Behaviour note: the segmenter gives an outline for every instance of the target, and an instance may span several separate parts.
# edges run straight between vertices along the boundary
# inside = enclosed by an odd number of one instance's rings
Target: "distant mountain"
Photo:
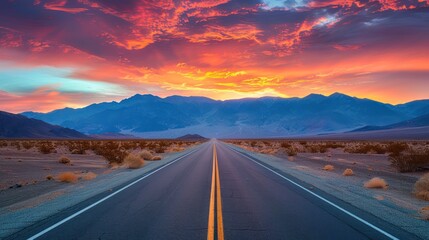
[[[118,102],[101,103],[78,109],[65,108],[48,113],[25,112],[23,115],[77,130],[89,134],[98,134],[106,132],[126,134],[147,138],[175,138],[191,132],[208,137],[227,138],[277,137],[307,135],[313,135],[322,133],[343,132],[366,126],[382,126],[392,124],[414,118],[429,113],[429,100],[416,101],[399,105],[390,105],[367,99],[360,99],[339,93],[335,93],[329,96],[311,94],[303,98],[280,98],[274,97],[252,98],[222,101],[218,101],[203,97],[190,97],[174,96],[163,98],[151,95],[136,95]]]
[[[99,133],[101,134],[97,134],[89,135],[90,137],[98,139],[138,139],[140,138],[133,135],[128,134],[114,133]]]
[[[74,130],[53,125],[44,122],[40,120],[32,119],[18,114],[14,114],[6,112],[0,111],[0,138],[71,138],[75,139],[88,138],[87,136],[79,132]]]
[[[429,127],[429,114],[425,114],[425,115],[415,118],[397,123],[384,126],[367,126],[351,131],[352,132],[373,131],[382,130],[399,129],[408,128],[412,128]]]
[[[190,140],[195,141],[206,140],[208,139],[198,134],[187,134],[182,136],[181,136],[175,139],[182,140]]]

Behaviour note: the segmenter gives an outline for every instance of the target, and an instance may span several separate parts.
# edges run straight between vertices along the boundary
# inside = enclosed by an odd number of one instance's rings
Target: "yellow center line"
[[[218,240],[224,240],[223,222],[222,207],[221,192],[220,188],[220,184],[219,169],[218,164],[217,153],[215,154],[216,166],[216,172],[217,196],[217,212]],[[214,146],[214,152],[216,152],[216,146]]]
[[[220,188],[220,183],[218,163],[217,154],[215,145],[213,145],[213,158],[212,175],[211,190],[210,199],[209,212],[208,227],[208,231],[207,240],[214,240],[215,226],[215,202],[216,200],[217,230],[217,240],[224,240],[223,220],[222,211],[221,193]]]
[[[215,196],[215,151],[213,151],[213,157],[212,176],[211,186],[210,201],[209,210],[208,227],[208,231],[207,240],[214,240],[214,212],[215,204],[214,206]]]

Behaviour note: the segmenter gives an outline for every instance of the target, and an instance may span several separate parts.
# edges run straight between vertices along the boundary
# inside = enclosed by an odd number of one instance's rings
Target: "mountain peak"
[[[350,96],[342,93],[336,92],[328,96],[331,98],[353,98]]]
[[[136,94],[132,96],[121,101],[120,103],[130,103],[134,102],[143,101],[157,100],[161,99],[160,97],[150,94]]]
[[[318,94],[312,93],[308,95],[303,98],[304,99],[322,99],[327,97],[321,94]]]

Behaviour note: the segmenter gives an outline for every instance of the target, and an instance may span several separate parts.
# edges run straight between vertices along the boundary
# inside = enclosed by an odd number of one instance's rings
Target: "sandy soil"
[[[374,177],[379,177],[385,180],[389,186],[387,190],[377,191],[373,198],[378,198],[389,199],[402,207],[416,211],[420,210],[421,201],[414,199],[412,192],[416,181],[423,175],[429,171],[425,171],[409,173],[399,173],[390,163],[386,154],[357,154],[345,153],[341,150],[332,150],[326,154],[318,153],[300,153],[294,157],[289,157],[285,154],[277,154],[278,157],[292,161],[297,165],[296,169],[306,169],[317,175],[327,175],[333,178],[338,178],[338,180],[352,180],[355,184],[363,186],[364,183]],[[344,170],[350,168],[355,175],[347,177],[342,175]],[[326,165],[333,165],[335,170],[328,172],[321,170]],[[408,200],[411,198],[420,204],[414,204]]]
[[[57,176],[59,173],[69,171],[77,173],[93,172],[99,174],[106,170],[108,166],[106,160],[102,157],[94,154],[90,152],[86,154],[71,154],[63,149],[57,149],[57,153],[43,154],[34,149],[24,150],[26,149],[17,150],[13,147],[7,147],[5,148],[0,148],[0,190],[21,187],[47,181],[47,176]],[[71,160],[71,164],[65,164],[59,163],[60,156],[65,156]]]
[[[55,196],[58,196],[58,191],[70,184],[58,181],[59,174],[65,172],[74,172],[79,178],[78,182],[93,180],[85,177],[88,173],[92,174],[98,178],[103,175],[111,174],[119,168],[125,168],[125,166],[110,166],[104,157],[95,154],[90,150],[86,150],[84,154],[71,154],[69,150],[64,146],[57,146],[54,153],[44,154],[34,147],[29,149],[21,148],[18,150],[14,145],[0,147],[0,208],[6,207],[21,201],[25,201],[31,198],[43,196],[51,192],[56,191]],[[168,148],[164,154],[155,154],[164,158],[174,152],[185,150],[185,147],[174,147]],[[62,156],[69,158],[71,163],[65,164],[58,162]],[[139,148],[129,151],[132,153],[137,154],[142,150]],[[48,196],[46,200],[52,198]]]

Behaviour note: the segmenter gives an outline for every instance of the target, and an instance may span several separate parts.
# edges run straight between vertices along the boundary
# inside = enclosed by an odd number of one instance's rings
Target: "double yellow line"
[[[224,240],[223,218],[222,215],[222,206],[220,186],[219,172],[217,154],[216,150],[216,146],[214,143],[213,148],[213,160],[211,188],[210,199],[209,212],[208,227],[208,231],[207,240],[214,240],[215,234],[215,201],[216,203],[217,227],[217,240]]]

